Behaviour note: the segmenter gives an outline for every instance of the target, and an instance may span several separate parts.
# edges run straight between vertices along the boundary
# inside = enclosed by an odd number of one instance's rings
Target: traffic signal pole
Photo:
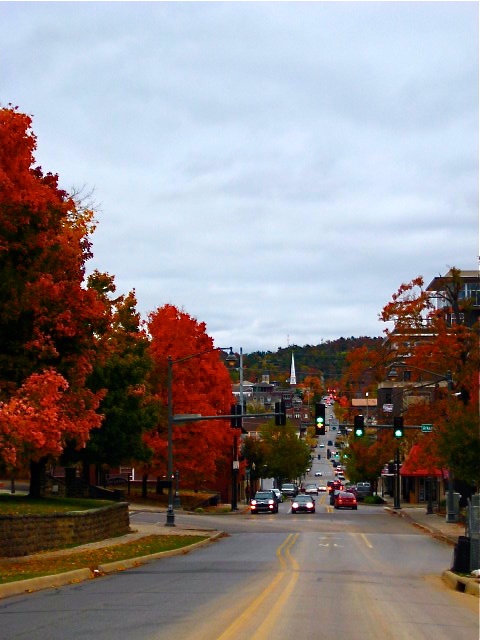
[[[401,509],[400,500],[400,451],[398,445],[395,454],[395,465],[394,488],[394,509]]]

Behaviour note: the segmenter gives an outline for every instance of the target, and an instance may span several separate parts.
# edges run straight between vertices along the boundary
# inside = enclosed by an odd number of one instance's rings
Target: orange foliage
[[[95,331],[106,309],[95,292],[84,286],[84,263],[91,256],[89,236],[93,229],[93,212],[77,207],[72,197],[58,187],[58,177],[34,167],[35,136],[31,129],[31,118],[14,108],[0,109],[0,397],[3,401],[4,415],[0,423],[0,438],[8,443],[5,457],[18,463],[21,450],[33,460],[44,454],[58,454],[66,438],[72,436],[81,447],[91,428],[98,426],[100,418],[95,413],[100,397],[85,390],[85,382],[95,356]]]
[[[80,412],[76,411],[68,393],[68,384],[64,377],[52,370],[47,370],[40,374],[32,374],[9,401],[1,405],[0,418],[0,447],[4,461],[11,467],[15,467],[23,459],[39,460],[44,456],[52,455],[57,456],[61,454],[66,436],[76,439],[81,447],[86,441],[91,428],[100,426],[101,416],[95,413],[99,400],[88,409],[83,405]]]
[[[174,414],[196,413],[207,416],[229,414],[233,399],[229,372],[221,360],[218,350],[214,350],[213,340],[206,334],[204,323],[200,323],[190,316],[171,305],[166,305],[149,315],[148,329],[151,336],[151,354],[155,363],[153,378],[154,387],[163,404],[167,407],[167,357],[171,357],[174,363],[172,367],[172,393]],[[213,479],[218,463],[225,463],[231,454],[233,435],[228,419],[174,425],[174,468],[179,470],[183,482],[196,484]],[[167,425],[166,411],[157,432],[146,437],[146,441],[155,450],[156,471],[163,476],[166,471],[166,439]]]

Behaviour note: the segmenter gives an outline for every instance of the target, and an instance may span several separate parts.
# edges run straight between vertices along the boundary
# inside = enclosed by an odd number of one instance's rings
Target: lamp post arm
[[[405,361],[396,361],[389,364],[387,368],[390,368],[396,366],[400,366],[416,370],[436,376],[440,379],[435,382],[447,381],[452,383],[452,375],[450,371],[447,371],[446,374],[442,374],[424,369],[404,362]]]
[[[231,353],[233,353],[233,347],[229,347],[225,348],[215,347],[210,348],[210,349],[183,357],[176,360],[172,360],[170,355],[168,359],[172,365],[180,363],[215,351],[221,351],[230,350]]]

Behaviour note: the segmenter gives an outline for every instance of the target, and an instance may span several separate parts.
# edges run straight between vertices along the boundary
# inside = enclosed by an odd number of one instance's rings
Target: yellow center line
[[[361,537],[364,541],[367,547],[371,549],[373,548],[373,545],[370,543],[365,535],[366,534],[361,533],[360,535]]]
[[[231,638],[235,638],[238,632],[247,620],[249,620],[262,603],[274,590],[285,575],[286,561],[282,554],[285,549],[287,556],[297,570],[299,566],[290,555],[289,548],[294,545],[299,534],[289,534],[283,543],[277,549],[276,553],[277,557],[280,562],[281,568],[273,579],[261,593],[247,606],[239,617],[219,636],[217,640],[227,640]]]
[[[277,623],[279,617],[295,586],[299,576],[299,566],[295,559],[290,554],[290,548],[295,544],[298,534],[296,534],[285,550],[294,571],[291,576],[288,582],[276,600],[274,606],[269,610],[267,615],[263,620],[260,626],[251,638],[251,640],[264,640],[272,635],[271,630],[273,625]]]

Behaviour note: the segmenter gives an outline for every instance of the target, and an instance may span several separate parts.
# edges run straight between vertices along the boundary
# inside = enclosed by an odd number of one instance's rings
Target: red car
[[[355,496],[353,493],[341,491],[335,496],[334,508],[336,509],[345,508],[349,508],[357,510],[357,501]]]

